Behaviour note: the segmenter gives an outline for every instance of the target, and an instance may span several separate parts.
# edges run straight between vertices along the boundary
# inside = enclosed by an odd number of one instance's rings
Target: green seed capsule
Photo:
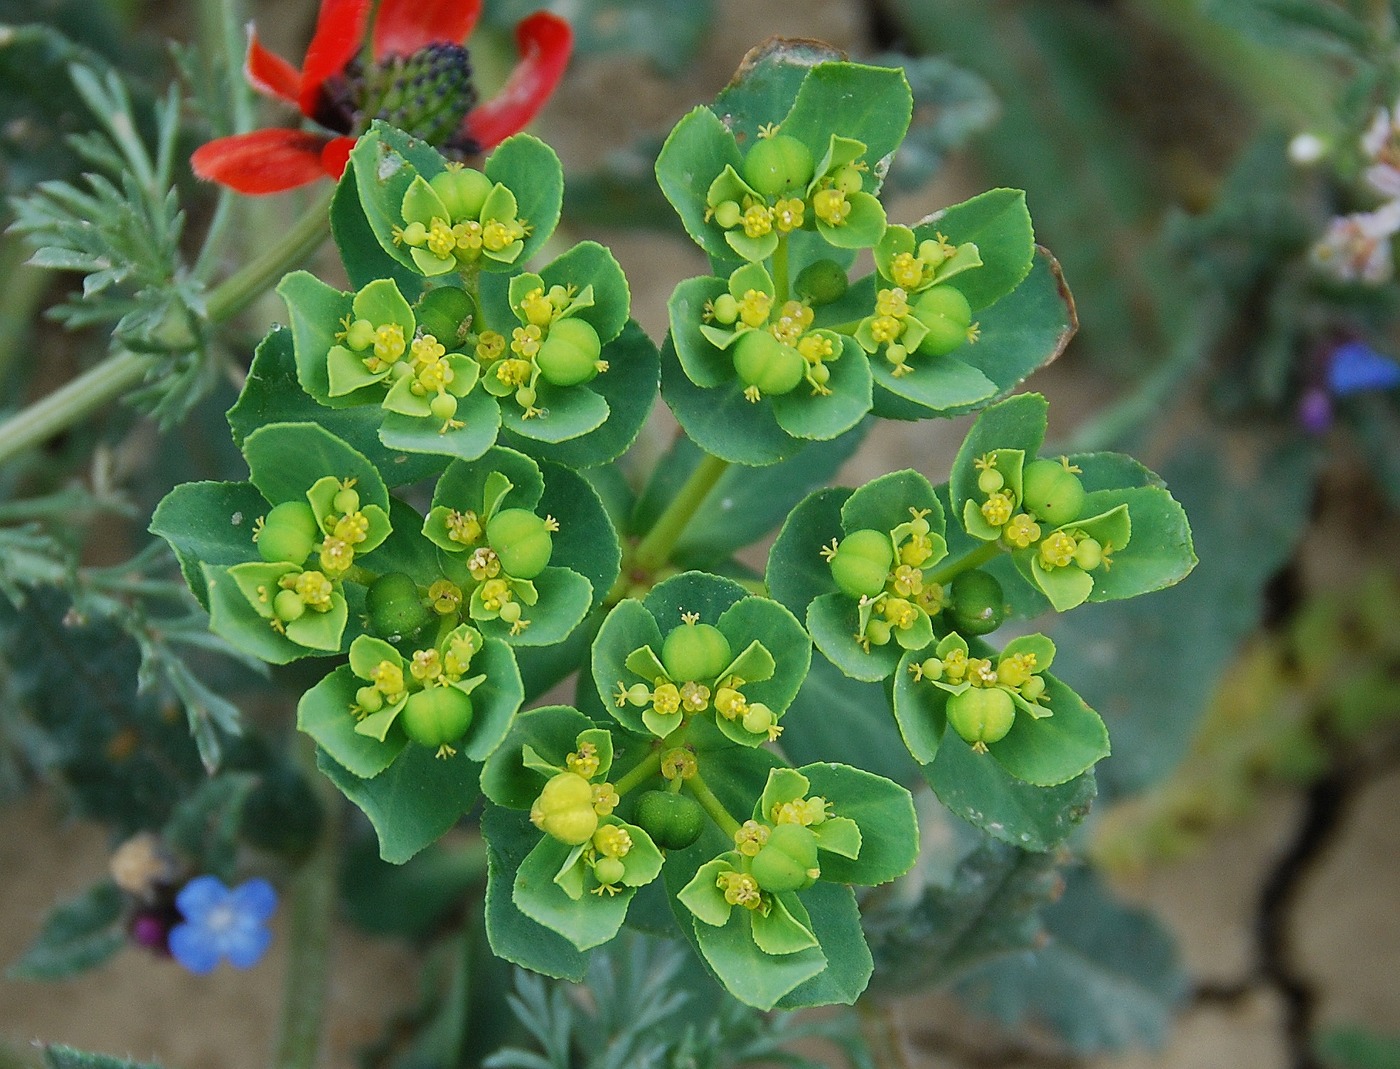
[[[361,503],[360,495],[353,488],[347,487],[337,492],[332,502],[332,506],[336,513],[343,515],[358,511]]]
[[[920,665],[920,670],[923,678],[934,680],[941,679],[943,672],[943,662],[935,656],[924,660]]]
[[[742,175],[749,186],[764,196],[774,196],[785,191],[807,186],[813,176],[814,166],[812,155],[804,143],[790,136],[779,134],[772,137],[759,139],[749,150],[743,162]]]
[[[874,646],[883,646],[889,643],[892,633],[891,625],[885,619],[873,618],[868,623],[865,632],[867,640]]]
[[[446,170],[430,179],[429,184],[438,195],[454,221],[478,218],[486,200],[494,185],[482,172],[467,168]]]
[[[966,343],[972,313],[965,296],[951,284],[939,284],[921,293],[914,304],[913,313],[929,330],[917,349],[925,356],[940,356],[949,354]]]
[[[598,334],[590,324],[581,319],[572,317],[554,321],[536,357],[536,362],[545,381],[558,386],[570,386],[591,381],[598,373],[597,363],[601,350],[601,343]]]
[[[714,219],[723,229],[732,229],[738,225],[742,217],[742,209],[736,201],[723,201],[715,208]]]
[[[360,318],[353,321],[347,329],[345,341],[348,347],[354,350],[363,350],[369,348],[375,340],[375,325],[366,319]]]
[[[532,579],[539,575],[548,564],[552,553],[552,536],[545,521],[530,511],[518,508],[501,510],[487,522],[486,531],[487,541],[497,554],[505,574],[518,579]]]
[[[1021,695],[1029,701],[1036,701],[1044,694],[1046,687],[1044,680],[1040,676],[1032,675],[1019,689]]]
[[[753,734],[766,734],[776,719],[771,709],[763,703],[755,702],[749,704],[741,722],[745,730]]]
[[[744,333],[733,346],[733,361],[739,379],[746,386],[755,388],[760,395],[781,395],[791,392],[803,379],[806,363],[799,353],[764,330],[752,330]]]
[[[848,288],[849,282],[846,270],[833,260],[823,259],[807,265],[797,276],[794,283],[794,288],[797,295],[808,300],[813,305],[824,305],[835,301],[844,296]]]
[[[980,472],[978,476],[978,488],[984,494],[990,494],[1002,489],[1005,484],[1005,480],[1002,474],[994,468],[989,468]]]
[[[658,847],[669,850],[686,849],[698,839],[705,825],[705,815],[699,804],[687,795],[675,794],[668,791],[654,790],[643,793],[638,800],[634,820],[649,836]]]
[[[1057,460],[1041,459],[1025,465],[1022,475],[1023,503],[1025,508],[1043,522],[1056,526],[1071,522],[1079,517],[1086,494],[1079,477]]]
[[[853,164],[846,164],[836,172],[833,178],[835,188],[846,194],[860,192],[863,187],[863,176],[861,170]]]
[[[625,867],[623,862],[619,859],[607,856],[601,856],[593,863],[593,873],[595,878],[600,884],[609,885],[619,884],[625,876]]]
[[[1102,563],[1103,556],[1101,544],[1096,539],[1086,537],[1078,542],[1074,555],[1075,562],[1082,570],[1089,571],[1095,569]]]
[[[369,631],[380,638],[395,639],[414,634],[430,621],[432,614],[424,604],[413,578],[403,573],[387,573],[371,583],[366,594],[366,608],[369,619]]]
[[[953,625],[961,633],[975,635],[987,634],[997,629],[1005,619],[1006,608],[1004,591],[998,580],[987,572],[975,569],[960,574],[951,581],[950,590],[953,604],[950,611]]]
[[[320,539],[320,532],[312,508],[305,502],[290,501],[277,505],[267,514],[257,538],[257,546],[260,556],[269,563],[281,563],[302,564],[315,549]]]
[[[461,739],[470,725],[473,715],[471,698],[453,686],[434,686],[429,689],[410,694],[398,720],[408,737],[421,745],[432,748],[449,745]]]
[[[365,712],[372,714],[382,709],[384,703],[383,694],[374,686],[370,685],[359,688],[356,693],[356,705]]]
[[[712,306],[715,320],[723,325],[732,325],[737,319],[739,310],[737,300],[732,294],[723,293],[713,299]]]
[[[537,399],[537,393],[535,389],[527,386],[522,386],[515,392],[515,401],[526,409],[532,407]]]
[[[751,873],[761,889],[773,893],[799,890],[812,885],[819,874],[816,837],[810,829],[800,824],[784,823],[773,828],[766,843],[754,858]]]
[[[949,722],[963,739],[971,744],[984,746],[1002,740],[1011,729],[1015,715],[1015,706],[1009,693],[999,687],[979,688],[974,687],[949,698],[947,712]]]
[[[663,642],[661,661],[671,679],[678,682],[714,680],[732,661],[731,647],[726,637],[714,626],[702,623],[678,625],[668,633]]]
[[[504,622],[508,624],[514,624],[520,620],[522,615],[522,609],[520,603],[515,601],[510,601],[502,604],[499,610],[499,618]]]
[[[284,622],[291,622],[300,618],[306,612],[306,604],[294,590],[280,590],[274,598],[273,607],[275,616]]]
[[[446,421],[450,420],[455,416],[458,405],[458,399],[450,393],[442,393],[433,397],[430,403],[430,412],[435,419]]]
[[[581,845],[591,839],[598,826],[598,817],[592,803],[592,787],[584,777],[572,772],[562,772],[552,777],[546,784],[531,808],[531,821],[547,834],[571,846]]]
[[[894,552],[890,537],[884,533],[867,529],[851,532],[839,543],[836,553],[830,562],[833,578],[843,592],[855,598],[877,596],[884,587],[894,560]]]

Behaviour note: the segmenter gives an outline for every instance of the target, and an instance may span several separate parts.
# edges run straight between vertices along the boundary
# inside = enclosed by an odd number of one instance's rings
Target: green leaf
[[[750,145],[756,140],[760,126],[782,122],[792,109],[793,103],[810,70],[822,64],[844,60],[842,52],[822,42],[775,37],[749,50],[732,80],[719,94],[711,106],[741,145]],[[827,148],[824,140],[816,150],[813,158],[819,159]]]
[[[125,906],[122,892],[110,880],[102,880],[81,894],[58,905],[47,916],[38,935],[22,956],[8,968],[7,974],[11,979],[58,980],[75,976],[105,962],[126,944],[126,933],[120,923]]]
[[[841,511],[852,492],[844,488],[828,488],[815,491],[797,505],[781,528],[769,554],[765,577],[770,594],[801,619],[805,619],[808,607],[815,598],[838,591],[829,564],[821,554],[822,548],[843,536]]]
[[[815,396],[807,383],[802,381],[789,394],[772,397],[773,414],[783,431],[795,438],[822,441],[829,441],[856,427],[871,409],[872,383],[870,362],[857,344],[849,337],[842,339],[842,356],[828,364],[831,374],[826,386],[831,391],[829,395]]]
[[[176,486],[156,507],[149,530],[167,541],[175,552],[187,584],[203,606],[208,610],[208,591],[200,567],[201,562],[223,567],[260,558],[252,538],[253,523],[268,510],[268,503],[251,483],[196,482]]]
[[[853,492],[841,509],[841,526],[846,535],[862,528],[887,533],[912,519],[911,509],[929,512],[926,517],[932,534],[942,534],[944,530],[943,510],[927,478],[912,469],[905,469],[878,477]]]
[[[768,955],[755,944],[748,909],[740,907],[732,910],[725,926],[715,927],[695,919],[691,920],[700,952],[725,988],[739,1001],[762,1010],[772,1009],[787,994],[825,969],[828,963],[821,950],[815,947],[781,956]]]
[[[515,195],[518,218],[530,225],[532,231],[524,240],[523,250],[513,263],[525,264],[535,256],[553,234],[559,222],[564,188],[563,170],[557,154],[547,144],[529,134],[519,133],[507,139],[495,148],[484,164],[484,173],[494,182],[502,183]],[[483,257],[481,263],[483,270],[508,272],[514,269],[512,265],[495,263]]]
[[[340,439],[315,423],[271,424],[253,432],[244,440],[243,451],[248,461],[251,481],[272,505],[290,501],[305,501],[307,492],[320,479],[330,476],[343,480],[353,479],[364,503],[377,505],[387,512],[389,505],[388,492],[374,464]]]
[[[530,621],[528,627],[516,634],[510,634],[511,626],[500,619],[479,621],[479,627],[483,634],[499,638],[514,646],[534,647],[555,645],[568,637],[585,618],[594,600],[594,589],[588,579],[567,568],[550,566],[533,580],[539,599],[537,604],[528,609],[524,618]]]
[[[378,835],[382,859],[399,865],[450,830],[477,800],[479,766],[462,755],[439,760],[430,748],[408,745],[390,767],[370,780],[357,777],[319,748],[317,754],[317,767],[366,815]]]
[[[661,649],[662,635],[656,619],[640,601],[628,598],[615,606],[605,619],[594,642],[591,655],[591,669],[598,696],[606,708],[623,726],[638,734],[651,735],[644,723],[641,711],[627,703],[618,706],[615,697],[618,682],[625,687],[640,680],[626,667],[627,660],[638,648],[650,645],[654,651]]]
[[[869,651],[864,650],[855,637],[859,621],[856,600],[840,591],[819,596],[809,604],[806,614],[806,625],[815,645],[835,666],[852,679],[868,682],[878,682],[887,678],[893,673],[903,651],[901,646],[892,640],[885,646],[872,646]]]
[[[642,602],[665,633],[682,622],[682,614],[693,613],[699,616],[700,622],[716,625],[731,606],[750,595],[748,590],[732,580],[700,572],[691,571],[670,577],[653,587]]]
[[[397,731],[380,740],[356,731],[357,722],[351,712],[356,700],[356,691],[366,683],[347,664],[335,670],[302,695],[297,708],[297,727],[316,741],[322,752],[357,777],[368,780],[378,776],[396,760],[407,744],[407,737]]]
[[[852,859],[824,851],[820,856],[822,879],[842,883],[873,885],[889,882],[910,870],[918,856],[918,828],[912,796],[905,788],[887,779],[848,765],[824,762],[802,766],[799,770],[809,781],[809,795],[823,797],[830,803],[832,815],[853,820],[860,830],[860,850],[857,858]]]
[[[593,727],[592,721],[573,707],[556,705],[526,711],[516,718],[507,737],[486,762],[481,775],[481,789],[492,802],[508,808],[528,810],[540,793],[545,781],[540,772],[527,767],[523,755],[524,748],[529,747],[546,760],[558,764],[575,749],[578,736]]]
[[[777,956],[795,953],[818,946],[818,941],[804,921],[798,918],[798,911],[805,915],[806,911],[792,893],[774,895],[769,913],[765,915],[756,911],[751,913],[749,918],[755,944],[767,954]]]
[[[512,401],[504,401],[500,406],[502,426],[518,438],[556,445],[582,436],[601,427],[609,415],[609,407],[605,399],[585,385],[565,387],[553,386],[541,380],[536,387],[539,415],[528,419],[524,418],[524,411]]]
[[[417,300],[423,288],[423,278],[418,272],[409,270],[384,250],[366,216],[360,198],[353,167],[347,167],[335,191],[330,211],[331,231],[352,287],[358,289],[377,279],[392,279],[405,297],[411,301]]]
[[[894,154],[908,129],[913,107],[912,93],[903,72],[896,68],[867,66],[850,63],[823,63],[812,68],[802,83],[789,113],[782,123],[781,132],[805,142],[819,161],[825,155],[831,134],[861,140],[867,147],[865,159],[874,174],[882,174],[886,165],[881,162]]]
[[[268,621],[258,614],[241,591],[236,580],[230,576],[227,569],[201,565],[210,611],[210,629],[239,649],[271,664],[284,664],[311,655],[313,651],[299,645],[273,630]]]
[[[408,189],[416,176],[429,180],[445,169],[446,161],[435,149],[421,141],[376,119],[367,133],[360,137],[349,158],[349,170],[353,171],[362,210],[367,224],[385,254],[413,273],[422,274],[414,262],[410,247],[394,242],[394,231],[403,225],[402,205]]]
[[[1094,588],[1088,599],[1095,602],[1124,599],[1172,586],[1187,576],[1197,563],[1186,513],[1166,489],[1154,486],[1097,491],[1086,496],[1084,516],[1093,516],[1106,509],[1126,503],[1132,522],[1132,535],[1127,545],[1112,554],[1112,567],[1096,569],[1093,574]]]
[[[657,158],[655,168],[658,185],[680,217],[688,234],[713,258],[722,261],[734,258],[720,227],[706,220],[708,188],[727,165],[738,169],[743,161],[733,136],[715,112],[703,106],[694,109],[678,122],[667,138]]]
[[[811,927],[827,960],[827,968],[780,999],[779,1006],[785,1009],[836,1004],[852,1005],[865,990],[872,976],[873,960],[862,931],[860,913],[852,888],[821,881],[797,894],[806,909]]]
[[[1054,713],[1050,716],[1038,719],[1018,712],[1008,735],[990,746],[991,755],[1013,776],[1039,786],[1056,786],[1077,777],[1109,753],[1108,733],[1100,717],[1068,687],[1053,676],[1046,674],[1045,702]]]
[[[375,399],[377,392],[373,387],[343,396],[332,396],[327,362],[330,351],[338,344],[337,335],[345,318],[352,311],[352,295],[330,286],[308,272],[300,271],[286,275],[275,289],[288,306],[298,382],[302,388],[321,405],[338,408],[366,403]]]
[[[561,935],[582,952],[610,941],[620,930],[636,889],[626,886],[616,894],[584,894],[575,900],[555,880],[561,869],[575,853],[575,849],[537,831],[538,842],[525,858],[516,873],[512,888],[512,897],[517,909],[527,917]]]
[[[754,675],[735,668],[736,673],[747,681],[744,690],[747,700],[765,703],[778,714],[786,709],[796,695],[809,669],[811,658],[811,642],[803,627],[791,613],[778,603],[761,597],[747,597],[735,603],[719,617],[718,628],[729,639],[732,650],[739,651],[751,641],[760,641],[775,665],[772,674],[760,680]]]
[[[484,510],[488,480],[494,474],[505,477],[511,488],[495,508],[520,508],[534,511],[544,492],[544,477],[535,461],[519,452],[501,447],[493,447],[475,461],[453,461],[435,485],[431,504],[433,508],[443,507],[460,511],[475,511],[484,525],[487,516]],[[441,548],[465,552],[467,547],[450,542]]]
[[[551,564],[570,569],[584,577],[592,584],[593,598],[600,599],[610,591],[620,572],[622,553],[618,536],[599,495],[584,478],[572,470],[561,465],[546,462],[541,466],[546,485],[538,506],[543,514],[555,516],[560,528],[554,533]]]
[[[507,736],[512,722],[524,699],[524,687],[511,648],[498,638],[486,637],[481,650],[472,658],[470,669],[471,675],[486,674],[486,679],[470,694],[475,712],[462,745],[463,752],[474,762],[485,761]]]
[[[617,337],[629,320],[630,291],[625,274],[610,250],[595,241],[583,241],[540,270],[546,291],[554,285],[572,287],[579,292],[591,286],[593,291],[593,305],[574,314],[595,328],[601,340],[605,343]]]
[[[911,363],[913,371],[907,375],[895,376],[892,367],[881,357],[867,357],[875,383],[874,406],[877,415],[898,419],[919,419],[969,408],[998,392],[996,385],[980,370],[961,359],[971,357],[970,347],[965,345],[957,350],[958,355],[929,358],[915,356]]]
[[[682,368],[690,381],[699,387],[710,388],[717,387],[733,379],[735,373],[731,355],[723,350],[705,333],[705,329],[719,329],[707,326],[704,317],[704,310],[707,304],[728,291],[726,279],[704,276],[684,280],[677,285],[667,303],[670,339]]]
[[[954,515],[961,517],[965,501],[974,500],[980,505],[982,497],[976,490],[977,472],[974,466],[975,459],[996,449],[1022,449],[1028,458],[1038,453],[1046,431],[1048,405],[1043,396],[1036,394],[1020,394],[984,409],[972,426],[957,453],[950,475],[950,485]]]
[[[1026,277],[1031,268],[1035,252],[1034,233],[1023,190],[994,189],[940,211],[927,222],[915,228],[916,240],[923,240],[941,233],[953,244],[976,243],[982,263],[981,267],[959,274],[954,284],[967,299],[974,312],[991,305],[1014,290]]]
[[[465,425],[441,433],[442,423],[434,418],[413,417],[394,412],[383,411],[379,437],[386,449],[406,453],[430,454],[474,461],[495,443],[501,424],[500,405],[478,387],[460,399],[454,419]]]
[[[587,389],[602,398],[608,405],[607,421],[589,433],[556,444],[518,435],[507,427],[500,434],[501,443],[516,448],[542,461],[551,461],[577,469],[611,463],[631,446],[651,411],[656,395],[659,375],[658,354],[655,346],[635,322],[629,322],[620,335],[603,346],[601,358],[609,362],[609,370],[589,383]]]

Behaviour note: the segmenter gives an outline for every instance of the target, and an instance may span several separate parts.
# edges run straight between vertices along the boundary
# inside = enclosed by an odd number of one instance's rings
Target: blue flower
[[[172,956],[190,972],[200,975],[212,972],[224,957],[236,968],[249,968],[261,960],[271,941],[271,933],[266,924],[276,910],[277,896],[271,885],[264,879],[252,879],[230,890],[216,877],[204,874],[189,881],[176,897],[176,905],[184,921],[170,931],[169,948]]]
[[[1359,341],[1348,341],[1336,347],[1328,364],[1327,387],[1334,396],[1343,397],[1366,392],[1386,391],[1400,385],[1400,364]]]

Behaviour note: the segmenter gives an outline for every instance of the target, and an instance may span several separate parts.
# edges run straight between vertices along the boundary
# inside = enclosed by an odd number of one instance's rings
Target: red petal
[[[250,84],[258,91],[296,106],[298,105],[302,73],[284,59],[264,48],[258,40],[253,25],[248,26],[248,48],[245,63],[245,74]]]
[[[351,137],[334,137],[324,147],[321,153],[321,163],[325,174],[334,179],[339,180],[347,166],[349,154],[356,144],[356,139]]]
[[[568,23],[549,12],[537,12],[517,24],[516,35],[521,61],[500,91],[491,99],[469,113],[465,121],[466,131],[483,150],[491,148],[526,126],[544,105],[565,71],[572,51],[572,32]]]
[[[204,179],[214,181],[241,193],[258,195],[281,192],[327,177],[321,158],[327,141],[324,137],[288,129],[266,129],[214,140],[200,147],[191,155],[191,164],[195,174]]]
[[[374,53],[377,60],[392,55],[409,55],[430,44],[438,42],[463,43],[469,36],[477,20],[481,7],[481,0],[381,0],[373,29]]]
[[[317,27],[306,53],[301,79],[299,102],[303,114],[314,116],[319,92],[326,79],[342,70],[359,49],[364,39],[368,13],[373,0],[322,0]]]

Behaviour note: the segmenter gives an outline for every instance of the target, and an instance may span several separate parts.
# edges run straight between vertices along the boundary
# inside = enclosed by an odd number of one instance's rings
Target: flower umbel
[[[277,908],[277,895],[271,885],[264,879],[251,879],[231,889],[215,876],[203,875],[192,879],[177,895],[176,904],[184,921],[173,928],[169,936],[169,948],[172,956],[187,970],[198,975],[210,974],[223,959],[238,969],[250,968],[262,959],[273,937],[266,924]]]

